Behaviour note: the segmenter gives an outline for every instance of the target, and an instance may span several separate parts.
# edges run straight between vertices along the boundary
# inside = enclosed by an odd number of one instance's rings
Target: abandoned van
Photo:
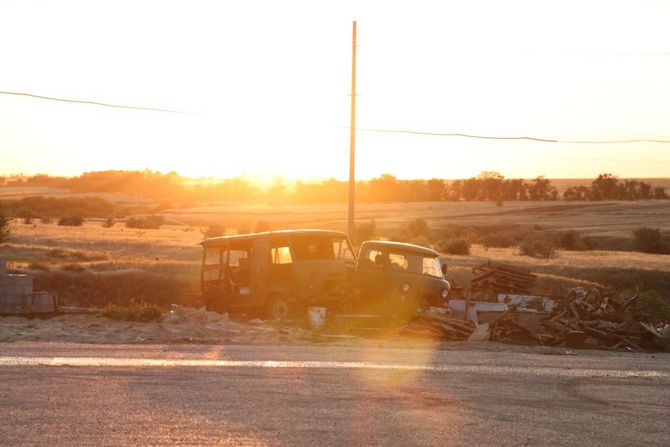
[[[368,241],[363,243],[360,249],[354,277],[354,282],[358,295],[357,303],[359,307],[365,307],[381,314],[394,315],[413,314],[418,307],[446,307],[451,284],[445,278],[447,266],[440,264],[438,252],[427,248],[411,244],[387,241]]]
[[[262,313],[269,317],[280,319],[289,315],[292,311],[310,305],[332,305],[348,297],[356,259],[346,233],[324,230],[283,230],[262,233],[211,238],[200,242],[204,249],[201,272],[201,289],[203,302],[208,309],[219,311],[232,311],[240,309]]]

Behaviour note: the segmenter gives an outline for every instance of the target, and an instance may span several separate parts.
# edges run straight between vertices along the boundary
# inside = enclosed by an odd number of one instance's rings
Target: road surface
[[[670,355],[576,352],[571,356],[560,350],[522,352],[512,349],[502,352],[431,349],[354,348],[319,346],[238,346],[92,345],[36,342],[0,344],[0,444],[9,446],[32,445],[102,446],[111,445],[294,445],[316,446],[343,445],[609,445],[670,445]]]

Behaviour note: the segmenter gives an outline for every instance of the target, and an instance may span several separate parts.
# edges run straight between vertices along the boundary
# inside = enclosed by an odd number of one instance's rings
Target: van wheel
[[[278,320],[282,320],[288,317],[290,312],[290,308],[288,300],[282,296],[270,297],[268,308],[268,317],[272,319]]]

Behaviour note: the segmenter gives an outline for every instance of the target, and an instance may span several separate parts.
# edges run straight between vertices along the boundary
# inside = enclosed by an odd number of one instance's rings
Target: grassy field
[[[83,227],[62,227],[53,223],[45,224],[36,219],[30,224],[14,220],[9,242],[0,245],[0,257],[9,258],[12,268],[34,274],[37,289],[56,291],[65,304],[101,306],[109,302],[124,303],[132,299],[165,305],[181,302],[184,295],[198,292],[198,272],[201,250],[198,245],[208,224],[223,224],[231,234],[240,229],[252,230],[258,220],[266,220],[275,228],[327,228],[344,230],[346,225],[346,206],[337,204],[316,206],[246,203],[233,203],[161,211],[169,221],[182,224],[165,225],[158,230],[128,229],[121,220],[110,228],[103,227],[104,219],[87,219]],[[499,207],[487,202],[465,202],[362,204],[357,208],[357,220],[362,223],[374,219],[382,236],[410,220],[419,217],[425,219],[437,237],[455,227],[538,227],[550,231],[574,229],[585,235],[615,238],[630,238],[632,230],[644,226],[660,228],[666,232],[670,232],[670,201],[649,201],[645,202],[511,202]],[[540,278],[536,292],[559,296],[568,286],[595,283],[615,288],[619,293],[637,287],[646,290],[656,290],[667,296],[670,290],[670,256],[614,251],[560,251],[554,259],[537,259],[520,255],[518,248],[487,248],[474,244],[468,256],[444,256],[450,266],[450,279],[462,285],[469,281],[471,267],[488,259],[522,266],[538,273]]]
[[[356,221],[363,222],[374,219],[380,229],[390,229],[415,218],[424,218],[431,228],[438,231],[457,226],[499,226],[530,225],[552,230],[577,230],[585,235],[609,237],[630,237],[633,230],[642,226],[654,227],[670,233],[670,200],[635,202],[530,202],[522,201],[505,203],[501,208],[492,202],[430,202],[357,204]],[[342,230],[346,229],[347,208],[345,204],[317,205],[292,205],[253,203],[235,204],[178,209],[169,209],[161,211],[174,220],[190,224],[220,223],[233,228],[247,226],[260,219],[267,220],[277,227],[320,227]]]

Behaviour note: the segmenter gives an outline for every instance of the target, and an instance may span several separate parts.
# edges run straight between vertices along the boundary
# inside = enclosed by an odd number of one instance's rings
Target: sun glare
[[[645,143],[602,146],[521,141],[498,141],[368,132],[365,128],[589,140],[667,137],[668,93],[670,34],[665,26],[670,15],[667,5],[650,2],[635,8],[624,3],[568,2],[552,5],[517,0],[513,5],[485,1],[469,3],[419,2],[408,8],[376,2],[317,5],[305,2],[225,4],[217,2],[187,3],[4,3],[0,17],[0,38],[7,43],[5,69],[0,75],[0,89],[69,98],[179,110],[185,114],[100,107],[7,96],[0,98],[2,173],[41,172],[72,175],[100,169],[148,169],[179,172],[190,177],[280,176],[291,179],[348,177],[348,147],[351,19],[358,19],[357,175],[364,179],[390,172],[400,178],[463,178],[491,169],[512,176],[588,177],[607,170],[623,176],[656,177],[666,175],[669,153],[663,144]],[[67,12],[76,5],[78,15]]]

